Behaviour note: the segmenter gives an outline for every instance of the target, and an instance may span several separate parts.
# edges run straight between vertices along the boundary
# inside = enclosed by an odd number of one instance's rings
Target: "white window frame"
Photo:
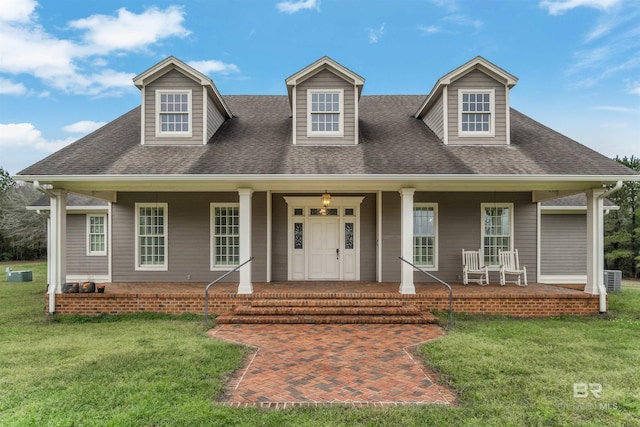
[[[460,137],[495,137],[495,113],[496,109],[495,102],[495,89],[459,89],[458,94],[458,131]],[[489,94],[490,112],[479,112],[463,111],[463,94]],[[463,131],[462,127],[463,123],[463,114],[489,114],[489,131]]]
[[[168,203],[136,203],[135,206],[135,258],[135,271],[168,271],[169,246],[168,237]],[[140,255],[140,209],[149,207],[156,208],[163,208],[163,234],[161,235],[164,239],[164,263],[151,265],[141,264]]]
[[[107,240],[108,238],[107,227],[107,214],[86,214],[86,256],[107,256],[107,250],[108,244]],[[100,233],[91,233],[91,218],[93,217],[102,218],[103,224],[103,233],[101,233],[103,235],[104,249],[101,251],[92,251],[91,242],[91,235],[99,235]]]
[[[159,89],[155,91],[156,103],[156,137],[191,137],[193,128],[192,121],[193,112],[192,97],[192,90],[161,90]],[[179,95],[188,94],[188,112],[186,113],[188,117],[188,132],[180,131],[163,131],[161,118],[162,114],[172,114],[170,113],[161,113],[161,95],[167,95],[170,94]]]
[[[480,247],[482,251],[483,262],[486,262],[485,247],[485,237],[491,237],[485,234],[485,208],[509,208],[509,235],[505,237],[509,237],[509,246],[508,250],[512,252],[514,245],[514,207],[513,203],[481,203],[481,236]],[[490,270],[499,270],[499,260],[497,264],[486,263]],[[496,259],[498,259],[498,254],[496,254]],[[506,235],[500,235],[504,237]]]
[[[423,264],[418,263],[415,258],[415,248],[416,250],[415,238],[417,237],[415,227],[413,231],[413,261],[415,265],[427,271],[438,271],[438,248],[439,244],[438,227],[438,203],[427,203],[417,202],[413,204],[413,220],[415,224],[415,216],[416,208],[429,208],[433,210],[434,224],[434,232],[433,236],[434,240],[434,254],[433,265]],[[423,235],[427,237],[431,235]]]
[[[307,137],[344,137],[344,89],[307,89]],[[332,112],[312,112],[312,94],[339,94],[339,112],[330,111]],[[325,113],[334,114],[338,114],[339,120],[339,131],[312,131],[312,117],[317,114],[327,114]]]
[[[236,267],[239,263],[233,264],[216,265],[216,239],[217,235],[215,233],[215,214],[216,208],[238,208],[238,241],[240,238],[240,215],[239,211],[240,207],[240,203],[210,203],[210,271],[229,271]]]

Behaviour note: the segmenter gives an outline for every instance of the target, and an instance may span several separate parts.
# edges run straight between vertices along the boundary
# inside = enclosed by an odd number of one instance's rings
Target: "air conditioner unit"
[[[616,292],[621,291],[621,286],[622,272],[619,270],[604,270],[604,283],[608,292]]]

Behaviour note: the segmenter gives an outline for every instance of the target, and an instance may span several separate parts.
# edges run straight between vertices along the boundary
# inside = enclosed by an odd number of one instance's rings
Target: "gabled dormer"
[[[358,117],[358,104],[364,83],[364,79],[331,59],[325,56],[286,79],[288,93],[292,114],[292,138],[293,144],[306,145],[357,145],[359,140]]]
[[[141,91],[142,98],[141,131],[141,144],[146,145],[205,145],[225,120],[232,117],[232,113],[210,78],[174,57],[169,57],[134,78],[134,83]]]
[[[456,145],[510,145],[509,90],[518,82],[517,78],[483,58],[479,56],[440,78],[415,116],[423,121],[445,144]]]

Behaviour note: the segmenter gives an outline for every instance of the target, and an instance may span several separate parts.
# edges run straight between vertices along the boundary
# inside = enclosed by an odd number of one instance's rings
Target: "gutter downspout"
[[[56,296],[55,289],[52,287],[51,282],[50,266],[48,261],[47,265],[48,273],[48,289],[47,291],[49,296],[48,301],[49,304],[48,311],[51,316],[55,313],[55,306]],[[33,183],[36,189],[41,192],[45,194],[51,198],[57,198],[56,194],[48,189],[40,185],[39,181],[34,181]],[[49,262],[50,241],[51,225],[51,218],[47,222],[48,227],[47,232],[47,241],[48,245],[47,257]]]
[[[599,301],[599,310],[601,314],[606,313],[607,309],[606,299],[607,293],[606,287],[604,285],[604,281],[603,277],[604,273],[599,268],[599,272],[601,272],[598,279]],[[603,201],[605,198],[621,189],[623,185],[623,180],[618,180],[614,187],[597,196],[598,201],[598,206],[600,206],[600,201]],[[604,256],[604,248],[599,248],[599,257]],[[604,263],[599,261],[599,265],[603,270],[604,266]],[[600,212],[600,216],[602,221],[604,221],[602,217],[603,212]],[[604,234],[599,238],[604,239]],[[602,232],[604,232],[604,226],[602,226]]]

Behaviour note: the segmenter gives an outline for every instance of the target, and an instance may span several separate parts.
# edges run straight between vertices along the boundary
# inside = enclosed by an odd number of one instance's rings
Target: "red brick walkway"
[[[438,338],[445,333],[440,327],[433,325],[220,325],[208,332],[210,337],[253,346],[257,350],[246,358],[245,365],[235,373],[220,401],[231,406],[257,406],[273,408],[301,405],[348,404],[359,406],[416,405],[433,403],[452,404],[456,398],[451,389],[435,383],[436,374],[414,354],[418,344]]]

